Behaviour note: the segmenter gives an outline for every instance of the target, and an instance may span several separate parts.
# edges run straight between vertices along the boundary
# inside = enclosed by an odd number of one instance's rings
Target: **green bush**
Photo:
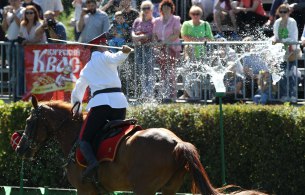
[[[304,194],[303,190],[305,174],[304,167],[305,166],[304,111],[303,107],[299,108],[287,105],[279,106],[232,105],[226,105],[224,108],[224,116],[226,175],[226,182],[229,184],[235,184],[247,189],[263,189],[270,193],[283,194]],[[138,108],[132,109],[132,115],[138,117],[141,124],[145,127],[165,127],[171,129],[184,140],[191,142],[199,149],[203,163],[213,184],[221,187],[220,137],[219,122],[219,112],[217,106],[210,106],[190,105],[186,104],[184,105],[168,105],[151,108]]]
[[[225,156],[226,164],[226,183],[238,185],[246,189],[258,189],[277,194],[303,194],[305,171],[305,112],[304,107],[296,107],[287,105],[275,106],[233,105],[223,105],[224,117]],[[169,105],[129,107],[128,117],[136,117],[143,128],[158,127],[164,127],[170,129],[184,140],[193,143],[199,150],[202,162],[214,186],[221,186],[220,138],[219,123],[219,107],[214,105],[207,106],[192,104],[173,104]],[[0,180],[1,185],[19,185],[19,173],[21,161],[15,154],[9,145],[9,138],[13,131],[24,128],[25,120],[29,114],[30,105],[25,103],[0,104],[0,115],[1,119],[0,128],[1,132],[0,153],[0,170],[3,176]],[[41,150],[36,160],[31,162],[25,161],[25,177],[29,180],[25,185],[30,186],[70,187],[66,180],[62,178],[63,171],[61,158],[55,156],[61,156],[60,152],[53,142]],[[181,192],[190,191],[186,184],[181,188]]]
[[[14,186],[19,185],[19,177],[21,168],[21,164],[22,160],[17,156],[11,147],[9,142],[11,136],[15,131],[24,129],[25,125],[26,118],[29,116],[31,108],[31,104],[20,102],[9,104],[0,104],[0,140],[1,138],[0,147],[0,169],[2,177],[0,177],[0,185],[10,185]],[[58,147],[55,147],[54,141],[50,141],[37,155],[37,158],[32,161],[24,161],[24,171],[25,185],[30,186],[47,186],[70,187],[67,181],[63,176],[63,170],[61,167],[63,164],[63,160],[61,157],[61,153]]]

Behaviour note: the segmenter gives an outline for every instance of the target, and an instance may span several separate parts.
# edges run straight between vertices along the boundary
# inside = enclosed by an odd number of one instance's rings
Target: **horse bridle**
[[[35,133],[36,131],[37,121],[38,119],[45,120],[41,122],[44,126],[47,132],[50,132],[50,127],[46,124],[49,124],[46,118],[42,115],[42,111],[43,105],[40,105],[39,107],[32,110],[32,112],[31,116],[33,117],[33,121],[35,121],[35,123],[31,126],[33,127],[28,127],[32,129],[30,132],[30,135],[27,135],[25,131],[23,132],[22,136],[25,140],[25,142],[31,150],[38,148],[42,143],[40,143],[34,140],[35,135],[32,135],[35,128]],[[54,128],[54,130],[59,130],[68,119],[69,117],[68,115],[60,124],[57,128]]]

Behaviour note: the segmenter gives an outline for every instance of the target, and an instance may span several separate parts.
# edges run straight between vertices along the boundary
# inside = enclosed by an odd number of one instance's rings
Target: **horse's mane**
[[[52,101],[48,101],[42,102],[40,103],[48,106],[56,110],[64,110],[62,111],[71,113],[72,105],[71,103],[60,100],[50,100]],[[85,113],[82,113],[82,117],[79,118],[82,118],[84,121],[84,119],[87,115],[87,112],[83,112]],[[72,117],[72,114],[71,115]]]
[[[72,107],[73,106],[69,103],[61,100],[50,100],[52,101],[43,102],[41,103],[46,105],[48,106],[54,108],[52,109],[65,110],[70,112]]]

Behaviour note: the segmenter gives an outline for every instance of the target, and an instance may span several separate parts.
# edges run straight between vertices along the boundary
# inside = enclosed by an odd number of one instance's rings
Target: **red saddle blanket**
[[[132,132],[135,131],[142,130],[142,128],[140,126],[136,125],[127,125],[123,127],[122,126],[122,131],[118,134],[113,137],[109,138],[106,139],[100,142],[99,147],[97,151],[96,158],[97,156],[98,161],[113,161],[116,155],[117,150],[121,141],[125,138],[127,134]],[[87,163],[79,148],[77,148],[76,151],[76,160],[79,165],[82,166],[86,167],[87,165]]]

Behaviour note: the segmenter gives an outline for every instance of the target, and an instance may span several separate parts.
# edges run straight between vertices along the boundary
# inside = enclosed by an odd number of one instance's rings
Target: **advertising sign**
[[[25,55],[25,65],[26,87],[26,96],[34,95],[40,100],[61,100],[70,101],[70,96],[73,89],[76,81],[79,76],[80,72],[85,65],[89,59],[90,55],[90,51],[82,46],[78,45],[52,44],[46,45],[29,45],[24,47]]]

